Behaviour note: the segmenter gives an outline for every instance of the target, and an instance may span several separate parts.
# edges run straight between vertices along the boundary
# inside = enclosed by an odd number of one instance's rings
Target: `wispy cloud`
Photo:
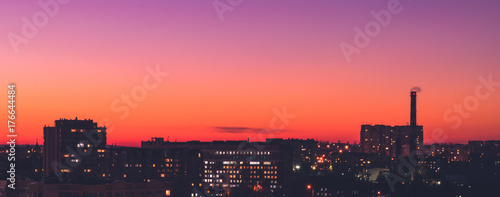
[[[262,128],[258,128],[242,127],[214,127],[214,129],[216,132],[225,133],[253,133],[266,132],[266,130]]]

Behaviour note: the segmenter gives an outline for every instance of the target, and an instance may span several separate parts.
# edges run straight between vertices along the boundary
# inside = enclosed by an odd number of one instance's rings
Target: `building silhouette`
[[[374,153],[393,157],[402,156],[410,156],[410,154],[421,155],[421,147],[423,144],[423,126],[417,124],[417,114],[416,101],[417,93],[412,91],[410,95],[411,99],[410,125],[397,126],[383,125],[361,125],[360,138],[360,144],[362,152],[369,153]]]
[[[149,141],[144,141],[140,144],[142,148],[158,149],[186,149],[199,150],[202,161],[203,169],[200,174],[202,178],[201,182],[192,184],[192,196],[238,196],[249,191],[253,192],[257,195],[264,193],[276,195],[283,195],[287,178],[292,172],[292,145],[279,141],[270,141],[263,143],[257,143],[245,141],[224,141],[202,142],[197,141],[183,142],[174,142],[164,141],[163,138],[153,138]]]
[[[175,189],[170,192],[174,196],[190,196],[192,191],[195,187],[200,187],[202,177],[200,175],[203,169],[202,158],[200,151],[193,149],[181,149],[177,148],[169,149],[150,148],[130,147],[121,147],[111,146],[109,149],[109,174],[107,175],[110,180],[119,180],[132,183],[159,181],[167,183]]]
[[[58,182],[85,182],[85,179],[92,179],[106,176],[107,172],[106,155],[106,127],[100,127],[90,119],[80,120],[76,119],[62,119],[56,120],[54,127],[46,126],[43,128],[44,134],[44,147],[43,155],[44,161],[43,166],[45,179],[57,179]]]

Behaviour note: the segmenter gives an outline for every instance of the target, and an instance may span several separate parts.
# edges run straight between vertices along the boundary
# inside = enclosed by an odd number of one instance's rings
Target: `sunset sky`
[[[453,128],[455,122],[443,118],[444,113],[477,97],[476,89],[481,85],[480,77],[500,83],[500,1],[430,0],[400,1],[400,13],[391,15],[391,19],[361,52],[352,55],[349,64],[339,46],[342,42],[354,45],[355,27],[364,30],[367,23],[377,21],[370,12],[387,10],[389,1],[331,0],[308,1],[300,0],[244,0],[238,5],[230,5],[227,0],[216,0],[232,8],[220,17],[212,1],[159,0],[143,1],[100,1],[96,0],[76,1],[58,5],[58,10],[47,14],[37,1],[10,1],[0,1],[0,82],[5,86],[0,101],[7,110],[7,83],[16,82],[18,143],[43,143],[43,125],[54,125],[54,120],[61,118],[89,118],[108,126],[108,143],[136,146],[153,136],[168,137],[172,140],[260,140],[264,137],[305,138],[334,141],[359,141],[360,124],[379,124],[402,125],[409,123],[410,105],[410,88],[417,86],[423,90],[418,94],[418,124],[424,125],[424,140],[432,139],[432,130],[443,129],[447,135],[446,142],[463,142],[470,140],[500,139],[500,86],[482,89],[479,93],[490,96],[479,100],[479,105],[468,111],[469,116],[460,118],[462,125]],[[123,112],[113,109],[113,102],[120,102],[117,106],[126,106],[120,99],[143,86],[144,77],[149,76],[148,67],[155,71],[157,64],[161,71],[169,73],[157,87],[147,91],[145,98],[122,119]],[[24,21],[33,21],[33,16],[43,22],[43,16],[48,16],[46,24],[38,22],[37,32],[16,48],[11,42],[12,34],[23,36]],[[287,124],[275,123],[284,126],[284,131],[262,134],[262,129],[268,129],[276,116],[275,110],[283,111],[296,116]],[[7,113],[5,112],[0,138],[2,145],[7,139]],[[449,116],[460,117],[454,111]]]

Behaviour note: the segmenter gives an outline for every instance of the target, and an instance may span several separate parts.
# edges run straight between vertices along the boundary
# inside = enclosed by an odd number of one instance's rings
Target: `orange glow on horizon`
[[[361,124],[407,125],[410,121],[410,89],[416,86],[423,88],[417,95],[418,124],[424,127],[424,144],[432,140],[436,130],[444,130],[445,142],[465,143],[469,140],[500,140],[500,87],[476,88],[490,76],[494,84],[500,82],[500,59],[497,53],[500,45],[499,13],[495,2],[457,2],[451,10],[444,3],[420,2],[415,10],[406,9],[364,47],[352,56],[352,62],[348,63],[338,44],[352,43],[356,33],[353,29],[374,19],[368,11],[388,3],[362,3],[327,1],[290,3],[285,9],[279,4],[255,1],[252,6],[242,6],[222,23],[210,5],[188,1],[171,2],[163,1],[139,2],[132,1],[118,5],[110,2],[86,1],[62,7],[60,13],[16,51],[6,36],[11,32],[22,34],[24,16],[31,16],[40,8],[36,1],[1,1],[0,6],[10,9],[2,14],[0,29],[4,36],[0,49],[1,71],[0,108],[7,109],[7,83],[16,83],[16,128],[18,132],[17,144],[43,143],[43,125],[54,125],[54,119],[90,119],[108,127],[107,143],[140,147],[140,141],[160,136],[173,141],[251,140],[264,142],[266,138],[312,138],[323,141],[359,143]],[[2,116],[0,143],[6,143],[7,117]],[[164,75],[154,74],[157,64]],[[284,108],[291,118],[284,118]],[[469,107],[474,103],[478,99],[477,107]],[[350,6],[357,9],[342,9]]]

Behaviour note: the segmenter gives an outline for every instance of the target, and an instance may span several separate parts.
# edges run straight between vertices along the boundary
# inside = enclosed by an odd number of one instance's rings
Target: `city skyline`
[[[40,128],[59,118],[93,119],[102,124],[104,119],[108,121],[110,143],[135,146],[152,136],[161,136],[180,141],[197,140],[207,141],[223,139],[242,140],[257,140],[260,136],[255,131],[268,128],[276,110],[296,115],[275,137],[289,138],[311,138],[328,141],[357,141],[361,124],[407,125],[409,114],[407,92],[414,86],[423,88],[419,95],[419,124],[425,125],[424,139],[431,139],[432,130],[441,129],[448,135],[446,141],[465,143],[469,140],[500,140],[498,118],[500,114],[500,95],[498,90],[500,78],[500,60],[496,55],[500,31],[497,23],[499,2],[441,1],[425,1],[400,1],[386,26],[379,22],[380,14],[387,10],[390,2],[330,1],[312,3],[297,1],[245,1],[224,13],[222,19],[212,2],[200,3],[173,1],[138,2],[124,1],[119,4],[91,1],[62,3],[50,13],[47,23],[36,28],[37,32],[19,45],[12,44],[12,34],[23,36],[23,30],[37,12],[49,13],[37,2],[0,2],[1,7],[8,8],[2,15],[0,54],[3,66],[0,75],[3,83],[17,83],[17,103],[18,143],[32,144],[43,136]],[[374,21],[381,25],[380,33],[369,38],[370,42],[347,59],[339,45],[343,43],[356,46],[357,28],[363,29]],[[132,107],[124,119],[122,95],[129,95],[137,87],[143,87],[143,78],[150,76],[148,83],[158,85],[147,90],[145,98]],[[461,115],[455,111],[455,105],[476,104],[469,98],[476,97],[477,87],[483,85],[485,81],[493,81],[495,85],[481,89],[479,94],[489,94],[477,106]],[[159,81],[150,77],[158,65],[160,72],[167,73]],[[451,109],[448,119],[442,117]],[[462,124],[456,126],[457,115]],[[0,101],[5,103],[7,98],[1,96]],[[0,140],[7,141],[3,134]]]
[[[422,126],[416,123],[416,114],[417,92],[411,92],[411,124],[406,126],[363,125],[360,138],[365,144],[333,143],[317,141],[312,139],[268,139],[264,142],[232,141],[227,140],[208,142],[193,141],[185,142],[173,142],[160,137],[141,142],[141,147],[131,147],[107,145],[107,129],[88,119],[56,119],[53,125],[44,126],[44,146],[0,146],[0,163],[7,167],[7,156],[14,153],[22,165],[17,169],[11,166],[9,172],[3,166],[0,175],[9,179],[0,182],[0,195],[9,197],[24,193],[33,196],[159,196],[301,196],[375,196],[379,197],[465,195],[492,194],[497,192],[500,149],[500,140],[470,141],[466,144],[441,144],[425,145],[421,144]],[[16,171],[16,179],[12,178],[13,169]],[[15,190],[6,190],[7,186]]]

